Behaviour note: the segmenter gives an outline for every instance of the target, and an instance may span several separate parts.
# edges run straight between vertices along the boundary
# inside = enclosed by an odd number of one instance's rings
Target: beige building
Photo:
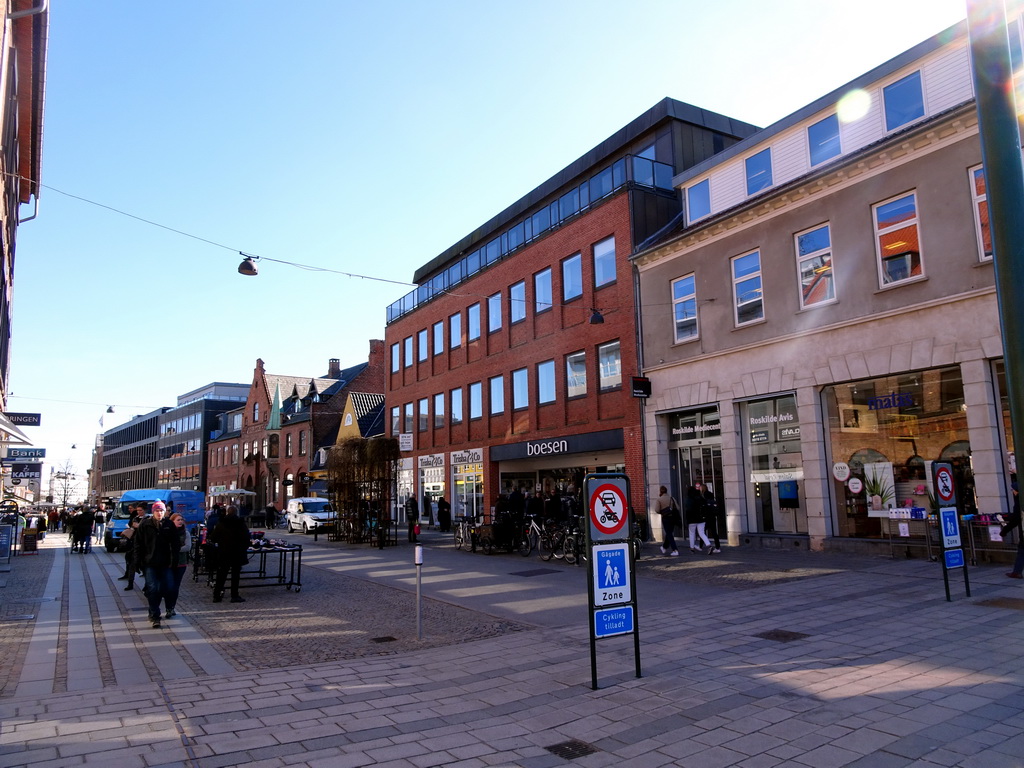
[[[642,246],[634,257],[640,290],[643,372],[652,380],[652,395],[644,405],[649,493],[664,483],[679,498],[693,482],[706,482],[724,504],[730,543],[827,548],[872,547],[871,541],[888,543],[890,508],[931,507],[931,463],[952,462],[962,515],[1006,512],[1012,449],[1002,376],[1002,350],[978,129],[965,23],[940,34],[675,178],[686,202],[679,221]],[[1015,15],[1010,32],[1020,51],[1020,18]]]

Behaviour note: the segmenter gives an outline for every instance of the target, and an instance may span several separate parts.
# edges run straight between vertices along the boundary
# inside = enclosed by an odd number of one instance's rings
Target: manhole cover
[[[755,634],[755,637],[778,642],[789,642],[809,637],[809,635],[801,633],[783,630],[772,630],[762,633]]]
[[[597,748],[584,742],[576,740],[571,740],[547,747],[546,750],[559,757],[568,760],[586,756],[598,752]]]
[[[993,598],[977,602],[977,604],[987,606],[1020,610],[1024,610],[1024,599],[1018,598]]]
[[[542,568],[530,570],[509,573],[513,576],[530,577],[551,574],[560,573],[559,569]]]
[[[396,641],[396,638],[391,636],[384,636],[382,637],[371,638],[371,641],[375,643],[383,643],[392,642]]]

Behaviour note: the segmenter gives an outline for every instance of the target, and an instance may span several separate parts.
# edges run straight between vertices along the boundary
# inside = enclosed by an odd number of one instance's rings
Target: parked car
[[[290,533],[298,531],[308,533],[333,521],[335,513],[328,499],[312,497],[301,497],[289,500],[286,510],[287,528]]]

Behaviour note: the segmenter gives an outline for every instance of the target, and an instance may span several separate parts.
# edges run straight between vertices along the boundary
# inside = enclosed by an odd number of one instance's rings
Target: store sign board
[[[9,419],[11,423],[17,426],[41,426],[41,414],[37,413],[23,413],[5,412],[4,415]]]
[[[413,451],[413,433],[399,433],[399,450],[403,452]]]
[[[46,448],[20,448],[9,446],[6,449],[6,460],[21,460],[40,459],[45,458]]]

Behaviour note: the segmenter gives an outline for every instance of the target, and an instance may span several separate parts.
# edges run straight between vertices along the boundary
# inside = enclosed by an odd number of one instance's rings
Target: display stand
[[[979,560],[978,553],[1006,554],[1012,561],[1017,549],[1016,534],[1016,526],[1011,534],[1005,537],[1001,536],[999,532],[1003,524],[996,520],[988,520],[970,516],[964,516],[964,520],[968,533],[968,541],[970,549],[970,561],[972,565],[977,565]],[[999,560],[1005,561],[1006,557]],[[987,560],[992,561],[989,556]]]
[[[937,560],[932,548],[933,533],[933,524],[923,507],[912,507],[908,508],[890,508],[888,515],[888,532],[891,555],[894,560],[897,556],[897,551],[902,549],[907,559],[911,558],[911,547],[923,547],[927,558],[931,561]]]
[[[301,564],[303,547],[299,545],[249,547],[247,551],[249,563],[241,568],[240,587],[283,586],[288,590],[301,591]],[[196,537],[191,552],[193,567],[193,581],[197,582],[205,576],[207,586],[213,586],[216,574],[213,552],[208,545],[200,543],[200,537]]]

